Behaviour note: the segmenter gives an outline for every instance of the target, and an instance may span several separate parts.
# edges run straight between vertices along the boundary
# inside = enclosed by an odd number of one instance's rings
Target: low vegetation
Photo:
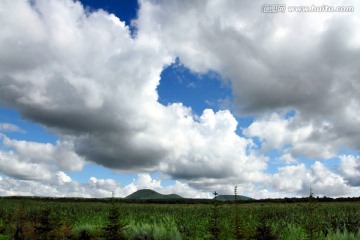
[[[133,239],[187,240],[206,239],[274,239],[295,240],[318,239],[322,240],[339,239],[360,239],[360,202],[323,202],[311,196],[303,201],[288,203],[237,201],[230,202],[218,201],[216,192],[216,199],[206,203],[190,204],[185,203],[157,204],[129,203],[121,199],[105,199],[101,200],[77,199],[11,198],[0,198],[0,239],[30,240],[43,239]],[[235,189],[234,199],[237,194]]]

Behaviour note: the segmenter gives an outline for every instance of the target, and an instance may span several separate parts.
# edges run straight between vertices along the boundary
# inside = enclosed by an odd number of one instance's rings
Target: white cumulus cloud
[[[263,155],[267,150],[276,149],[282,151],[281,159],[292,165],[302,156],[321,161],[337,156],[340,148],[344,146],[358,151],[360,147],[359,70],[359,18],[357,14],[307,13],[265,14],[260,12],[262,3],[257,1],[141,0],[138,19],[134,21],[137,33],[132,36],[128,26],[114,15],[101,10],[89,12],[76,0],[1,0],[0,5],[0,20],[4,23],[0,31],[0,101],[16,110],[27,120],[38,123],[59,138],[56,144],[15,140],[3,135],[0,151],[0,172],[12,178],[2,180],[4,194],[52,194],[56,195],[105,196],[113,190],[122,195],[140,187],[150,187],[168,192],[174,189],[161,186],[159,180],[149,179],[149,175],[140,175],[138,181],[124,187],[113,180],[91,178],[88,183],[74,182],[66,175],[65,171],[80,171],[87,161],[120,171],[149,173],[159,171],[171,178],[180,180],[175,185],[185,194],[201,196],[203,191],[222,190],[229,194],[235,185],[252,194],[259,189],[261,196],[278,194],[269,192],[271,186],[275,191],[302,194],[308,185],[314,185],[322,195],[344,195],[352,192],[356,174],[357,160],[341,160],[352,164],[348,167],[342,166],[339,173],[332,172],[320,161],[307,168],[303,163],[278,168],[276,174],[267,174],[268,164],[272,159]],[[206,108],[199,117],[181,103],[173,103],[166,106],[159,103],[157,88],[161,80],[161,72],[177,59],[192,71],[203,73],[215,70],[232,88],[236,113],[240,116],[253,116],[254,122],[239,135],[237,131],[238,123],[234,114],[227,110],[215,112]],[[15,126],[2,124],[0,130],[20,131]],[[258,152],[253,138],[259,138],[263,148]],[[50,189],[50,184],[58,184],[55,189]],[[295,116],[286,117],[290,110]]]

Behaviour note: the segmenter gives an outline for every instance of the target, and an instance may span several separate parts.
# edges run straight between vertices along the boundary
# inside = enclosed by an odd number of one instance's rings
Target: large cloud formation
[[[133,172],[149,172],[158,170],[201,190],[223,189],[229,193],[233,185],[240,184],[250,193],[269,194],[267,188],[286,193],[303,194],[309,185],[318,186],[320,194],[343,195],[354,193],[350,185],[355,187],[354,174],[344,166],[336,173],[329,170],[321,162],[315,162],[309,169],[295,160],[301,156],[319,160],[337,157],[339,147],[360,148],[359,112],[359,61],[359,17],[351,13],[299,13],[269,14],[261,13],[261,2],[228,0],[222,1],[165,0],[161,1],[142,0],[135,25],[137,29],[133,38],[127,25],[115,16],[101,10],[89,13],[80,3],[69,0],[3,0],[0,4],[0,20],[4,23],[0,31],[0,101],[19,111],[24,118],[41,124],[59,138],[57,145],[18,141],[1,134],[4,148],[0,148],[0,172],[17,179],[56,182],[56,173],[64,171],[79,171],[87,160],[112,169]],[[198,117],[187,107],[178,102],[165,106],[158,102],[157,88],[162,70],[177,59],[194,72],[215,71],[231,83],[237,115],[254,115],[255,121],[240,135],[236,134],[238,121],[229,110],[215,112],[208,108]],[[295,165],[281,167],[275,175],[266,173],[269,158],[262,154],[269,149],[277,149],[283,152],[282,160]],[[92,178],[88,184],[102,188],[103,183]],[[259,138],[263,147],[258,152],[253,138]],[[294,186],[287,182],[289,174],[296,177]],[[0,132],[15,127],[1,124]],[[42,177],[32,171],[35,167],[39,168]],[[15,163],[11,168],[6,163],[11,161]],[[45,152],[40,158],[38,151]],[[285,1],[289,6],[294,1]],[[288,110],[294,115],[289,117]]]
[[[299,157],[321,160],[337,157],[339,150],[345,147],[359,152],[360,146],[359,118],[360,110],[359,60],[360,48],[359,16],[353,12],[344,13],[324,12],[289,12],[274,14],[261,13],[262,5],[269,3],[260,1],[184,1],[180,2],[175,0],[165,1],[141,1],[142,5],[137,23],[140,28],[145,28],[142,34],[159,38],[175,55],[179,56],[181,62],[194,71],[205,72],[210,69],[218,72],[231,83],[237,114],[255,116],[255,121],[242,133],[247,137],[260,139],[262,146],[262,152],[272,149],[280,150],[284,155],[280,159],[293,164]],[[358,2],[338,1],[301,1],[275,1],[270,4],[283,4],[287,6],[352,6],[356,12],[359,6]],[[321,172],[320,163],[314,163],[310,172]],[[350,193],[339,185],[334,187],[339,194]],[[326,188],[321,185],[319,192],[326,192]],[[353,183],[353,179],[347,178],[348,183]],[[313,181],[308,181],[307,186],[312,185]],[[342,184],[342,178],[338,180]]]
[[[262,114],[280,110],[285,111],[295,110],[297,114],[291,130],[297,131],[303,128],[312,128],[307,139],[308,144],[316,142],[323,145],[332,144],[327,147],[325,157],[334,156],[338,147],[345,146],[360,149],[359,115],[360,111],[360,94],[359,69],[360,44],[359,15],[352,12],[346,13],[316,12],[289,12],[274,14],[261,13],[263,1],[181,1],[171,0],[169,1],[142,1],[138,22],[139,27],[147,29],[143,34],[159,37],[173,53],[178,56],[183,63],[194,71],[205,72],[211,69],[217,71],[231,81],[236,110],[240,114]],[[355,10],[359,7],[358,2],[338,1],[301,1],[301,6],[353,6]],[[287,6],[299,5],[299,1],[275,1],[274,4],[281,3]]]

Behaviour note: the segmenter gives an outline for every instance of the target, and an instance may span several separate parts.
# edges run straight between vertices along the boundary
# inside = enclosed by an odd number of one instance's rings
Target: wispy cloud
[[[10,123],[0,123],[0,132],[16,132],[25,133],[27,132],[18,126]]]

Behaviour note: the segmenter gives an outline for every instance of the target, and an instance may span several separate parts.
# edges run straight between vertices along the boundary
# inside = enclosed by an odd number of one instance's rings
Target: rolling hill
[[[233,201],[235,200],[234,195],[218,195],[217,198],[218,201]],[[240,195],[238,195],[237,198],[237,200],[245,201],[248,200],[253,200],[253,198],[248,197]]]
[[[148,189],[141,189],[143,190],[139,190],[127,196],[125,199],[142,200],[146,200],[161,199],[182,199],[184,198],[176,194],[171,194],[167,195],[161,194],[155,191]]]
[[[180,200],[187,201],[185,200],[190,200],[192,199],[183,198],[183,197],[176,194],[167,194],[169,195],[162,194],[150,189],[143,189],[135,192],[125,197],[125,199],[130,200],[172,200]],[[218,195],[217,198],[218,201],[228,201],[230,202],[234,201],[234,195]],[[238,195],[236,200],[244,201],[249,200],[253,200],[252,198],[240,195]]]

